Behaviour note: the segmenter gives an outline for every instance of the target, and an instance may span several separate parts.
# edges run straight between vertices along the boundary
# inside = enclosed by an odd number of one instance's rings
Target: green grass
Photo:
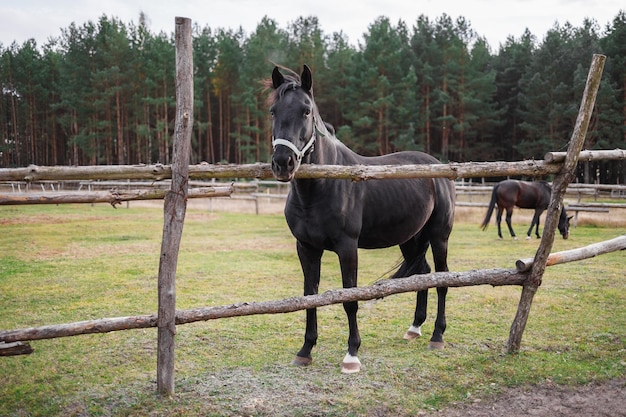
[[[303,340],[304,312],[225,319],[179,326],[176,341],[176,396],[162,399],[156,393],[156,329],[145,329],[30,342],[36,351],[29,356],[0,357],[0,416],[135,416],[151,415],[206,416],[415,415],[421,410],[438,409],[451,402],[491,396],[504,388],[540,383],[548,379],[560,384],[581,384],[623,376],[626,372],[626,288],[623,253],[614,253],[579,262],[549,267],[534,301],[519,355],[506,354],[504,349],[521,291],[518,287],[474,287],[450,289],[447,306],[446,350],[427,351],[428,333],[432,331],[436,302],[434,291],[430,294],[429,316],[424,328],[426,337],[410,343],[401,339],[412,318],[415,294],[402,294],[360,304],[359,317],[362,343],[359,355],[364,367],[358,375],[341,375],[338,366],[346,351],[347,323],[341,305],[318,309],[319,335],[312,366],[301,369],[288,365]],[[162,208],[113,208],[105,205],[0,207],[0,330],[110,317],[150,314],[157,310],[157,277],[163,218]],[[302,279],[294,242],[281,215],[234,214],[187,210],[177,274],[177,308],[182,309],[276,299],[302,294]],[[516,259],[534,256],[538,240],[498,240],[493,226],[485,233],[478,228],[479,220],[456,223],[451,239],[449,265],[455,271],[488,268],[513,268]],[[372,284],[394,266],[400,257],[397,248],[360,252],[360,285]],[[553,252],[574,248],[625,234],[626,228],[585,225],[573,230],[570,240],[556,239]],[[336,256],[329,252],[324,255],[321,292],[341,285]]]

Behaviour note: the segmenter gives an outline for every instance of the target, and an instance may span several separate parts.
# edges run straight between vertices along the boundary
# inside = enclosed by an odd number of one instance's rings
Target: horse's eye
[[[274,118],[274,111],[270,111],[269,113],[271,118]]]
[[[308,109],[304,111],[304,117],[306,117],[310,116],[311,112],[311,111],[312,110]]]

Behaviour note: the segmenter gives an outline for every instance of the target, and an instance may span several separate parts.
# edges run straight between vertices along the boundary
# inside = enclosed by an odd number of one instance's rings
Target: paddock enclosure
[[[519,352],[523,333],[534,296],[541,283],[546,266],[582,259],[626,248],[626,235],[564,253],[551,253],[559,206],[568,187],[575,167],[580,158],[607,159],[625,159],[622,150],[581,152],[604,61],[602,56],[594,56],[579,116],[567,152],[554,159],[552,154],[543,161],[493,162],[458,164],[453,163],[428,166],[378,167],[356,167],[302,166],[299,176],[341,178],[359,181],[377,181],[389,177],[401,178],[414,177],[478,178],[511,175],[543,176],[554,175],[552,199],[543,221],[544,231],[534,259],[520,259],[516,268],[428,274],[390,281],[384,280],[366,287],[331,290],[315,296],[290,298],[265,302],[243,302],[217,307],[198,308],[191,310],[176,310],[174,281],[178,259],[178,251],[188,198],[229,196],[237,186],[213,186],[204,184],[200,189],[193,189],[193,181],[238,178],[265,180],[271,176],[268,164],[255,164],[244,166],[188,166],[185,157],[188,153],[189,129],[191,125],[190,91],[177,91],[177,114],[174,162],[171,167],[158,165],[135,167],[31,167],[16,169],[0,169],[0,181],[51,184],[57,181],[83,181],[86,186],[93,180],[110,181],[129,180],[158,181],[171,179],[170,188],[154,193],[109,191],[75,194],[60,191],[43,192],[30,202],[27,193],[20,195],[23,204],[46,204],[107,202],[115,206],[123,201],[164,198],[164,223],[159,272],[159,306],[157,314],[110,318],[13,330],[0,330],[0,349],[11,354],[30,352],[28,341],[77,335],[154,327],[159,330],[157,374],[157,391],[162,394],[172,394],[174,390],[174,340],[177,325],[220,318],[248,315],[284,313],[356,300],[373,300],[395,294],[440,286],[458,287],[490,284],[494,286],[515,285],[523,287],[516,318],[511,327],[507,349],[509,353]],[[188,70],[188,64],[179,54],[185,56],[185,37],[189,35],[190,23],[187,19],[177,20],[177,68],[183,67],[177,75]],[[0,196],[3,205],[16,204],[15,194],[7,193]],[[580,210],[608,207],[579,206]],[[255,195],[255,199],[272,197]]]

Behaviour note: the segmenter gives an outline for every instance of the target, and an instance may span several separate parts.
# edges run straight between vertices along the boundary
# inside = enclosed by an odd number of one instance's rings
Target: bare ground
[[[502,417],[525,416],[551,417],[580,416],[594,417],[607,416],[615,417],[626,416],[626,378],[603,383],[572,387],[557,386],[549,382],[536,387],[521,389],[510,389],[494,398],[488,399],[477,399],[471,404],[456,405],[437,412],[419,414],[426,417]]]

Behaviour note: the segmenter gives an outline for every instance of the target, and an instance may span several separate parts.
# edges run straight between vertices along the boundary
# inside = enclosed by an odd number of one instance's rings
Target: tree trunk
[[[426,126],[425,131],[426,135],[425,152],[431,155],[431,131],[430,108],[430,88],[431,87],[427,86],[425,94],[426,102],[425,110]]]
[[[118,160],[118,164],[123,165],[127,164],[127,153],[124,134],[122,115],[122,107],[119,89],[119,80],[116,80],[115,106],[116,114],[116,124],[117,144]]]
[[[210,85],[207,88],[206,100],[207,104],[207,124],[208,122],[207,131],[207,148],[206,161],[210,163],[216,163],[214,146],[213,127],[213,121],[211,111],[211,104]]]
[[[449,131],[447,119],[448,113],[447,103],[443,103],[442,115],[443,121],[442,126],[442,130],[441,153],[443,161],[449,161]],[[447,93],[447,79],[444,75],[442,89],[444,95],[448,94]]]

